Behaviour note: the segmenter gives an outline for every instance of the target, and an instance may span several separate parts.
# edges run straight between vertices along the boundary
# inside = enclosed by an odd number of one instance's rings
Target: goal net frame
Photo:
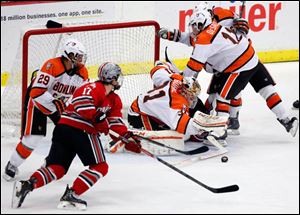
[[[22,49],[21,66],[21,70],[22,74],[21,77],[22,81],[21,92],[21,128],[22,128],[24,117],[23,105],[25,102],[25,96],[29,81],[29,76],[28,78],[29,72],[28,63],[29,57],[29,40],[31,36],[38,35],[55,34],[59,34],[79,32],[94,31],[115,29],[132,28],[142,27],[153,26],[155,30],[154,35],[154,39],[153,44],[154,48],[153,65],[155,61],[159,60],[160,50],[160,39],[156,33],[160,28],[159,24],[156,21],[150,20],[146,21],[125,22],[113,23],[98,24],[88,25],[66,26],[59,28],[49,28],[28,30],[24,35],[22,39]]]

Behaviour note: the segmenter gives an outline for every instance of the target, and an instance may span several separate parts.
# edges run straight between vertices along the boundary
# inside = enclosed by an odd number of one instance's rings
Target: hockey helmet
[[[113,85],[115,90],[119,90],[123,83],[123,78],[124,78],[120,67],[117,64],[109,62],[104,62],[106,63],[101,64],[98,70],[98,75],[99,81],[100,81],[106,84],[111,84]]]
[[[69,38],[64,44],[62,55],[73,63],[73,66],[76,66],[80,64],[84,65],[86,62],[87,57],[86,56],[86,50],[83,44],[77,40],[73,38]]]
[[[213,9],[216,7],[211,3],[213,2],[209,2],[205,1],[204,2],[200,2],[196,7],[195,5],[195,10],[205,10],[212,14],[213,13]]]
[[[196,6],[190,18],[189,26],[190,28],[190,32],[194,35],[196,36],[197,35],[205,28],[212,23],[212,16],[211,14],[206,7],[198,6]]]

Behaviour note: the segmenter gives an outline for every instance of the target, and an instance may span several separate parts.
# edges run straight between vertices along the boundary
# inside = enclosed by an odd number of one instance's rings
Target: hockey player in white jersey
[[[166,82],[168,82],[175,79],[180,80],[182,81],[184,77],[181,72],[177,69],[175,65],[170,62],[157,61],[155,64],[154,68],[150,71],[150,76],[153,82],[154,89],[160,86]],[[209,114],[209,112],[206,108],[201,100],[197,96],[197,101],[192,104],[193,105],[189,107],[189,114],[192,118],[193,117],[196,111],[200,111],[206,114]]]
[[[211,2],[201,2],[194,8],[200,10],[205,10],[209,12],[212,16],[214,21],[223,26],[228,27],[232,27],[236,30],[241,32],[245,35],[247,35],[249,31],[249,26],[248,22],[244,19],[239,17],[238,15],[227,9],[219,7],[215,7]],[[194,40],[197,35],[193,34],[193,32],[181,32],[177,29],[169,30],[165,28],[161,28],[158,33],[161,38],[171,40],[169,41],[179,42],[184,44],[188,46],[195,46],[195,40]],[[230,100],[230,111],[229,109],[230,115],[228,125],[228,130],[229,134],[239,134],[238,128],[240,127],[238,118],[239,112],[242,105],[241,93],[234,98]],[[207,111],[212,111],[216,95],[208,90],[209,97],[206,99],[205,106]],[[214,69],[209,64],[205,64],[205,70],[208,72],[213,74]]]
[[[190,76],[197,77],[199,72],[208,65],[214,73],[209,89],[209,93],[215,94],[216,103],[215,112],[220,116],[229,116],[230,105],[230,101],[238,96],[249,82],[256,92],[260,94],[266,101],[268,107],[276,116],[278,120],[292,136],[295,136],[298,129],[298,119],[295,117],[289,118],[288,114],[281,101],[281,99],[274,87],[275,83],[268,71],[259,60],[252,45],[251,40],[245,37],[243,33],[232,28],[222,26],[214,20],[211,13],[205,9],[201,8],[194,9],[189,23],[193,37],[192,44],[194,49],[185,69],[182,71],[185,76]]]
[[[24,117],[22,127],[22,132],[20,140],[11,156],[9,161],[5,169],[3,176],[7,181],[13,180],[18,172],[18,167],[30,156],[32,152],[38,145],[46,134],[47,118],[48,117],[56,124],[60,118],[61,113],[64,111],[67,101],[78,87],[88,80],[88,71],[84,65],[86,60],[86,54],[85,47],[78,40],[70,38],[65,42],[61,56],[47,60],[33,79],[27,90],[26,99],[24,106]]]
[[[128,111],[128,122],[133,128],[151,131],[168,130],[172,130],[185,135],[185,139],[189,139],[192,136],[200,135],[207,131],[216,131],[215,135],[218,137],[223,135],[226,129],[226,123],[228,118],[224,117],[225,118],[220,117],[213,119],[210,122],[214,120],[214,123],[207,123],[207,121],[202,121],[203,118],[207,118],[209,116],[198,111],[192,119],[189,114],[189,107],[194,106],[194,103],[197,102],[197,98],[200,92],[200,86],[197,80],[192,77],[183,77],[179,75],[171,75],[173,80],[164,82],[163,84],[144,94],[139,95],[135,101],[132,104]]]

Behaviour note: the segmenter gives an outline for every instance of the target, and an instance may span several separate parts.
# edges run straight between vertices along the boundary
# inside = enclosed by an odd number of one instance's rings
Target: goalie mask
[[[81,43],[75,39],[68,39],[65,43],[64,47],[63,48],[62,56],[72,62],[72,69],[82,67],[86,62],[87,57],[86,56],[86,50],[82,43]]]
[[[123,80],[123,75],[121,69],[117,64],[109,62],[108,62],[101,64],[98,70],[98,75],[99,81],[100,81],[106,84],[110,84],[114,86],[114,90],[118,90],[122,86]]]
[[[190,108],[194,108],[195,104],[196,106],[198,95],[200,94],[201,90],[201,88],[199,82],[193,77],[185,77],[182,81],[182,87],[181,94],[187,99]]]

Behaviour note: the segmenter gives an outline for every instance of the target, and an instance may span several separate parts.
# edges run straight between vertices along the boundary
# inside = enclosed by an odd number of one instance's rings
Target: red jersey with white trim
[[[66,73],[66,70],[61,57],[57,57],[49,60],[45,62],[42,68],[38,71],[30,92],[30,96],[33,100],[35,106],[45,114],[48,115],[53,113],[57,111],[55,106],[52,101],[56,98],[62,98],[66,102],[72,95],[79,86],[88,81],[88,72],[86,67],[82,66],[77,73],[71,76]]]
[[[116,93],[112,92],[105,96],[105,90],[104,86],[101,82],[97,81],[93,83],[87,83],[82,86],[76,90],[69,105],[63,113],[58,123],[61,124],[66,124],[73,127],[83,130],[91,134],[95,134],[99,132],[96,126],[101,126],[101,124],[95,122],[96,116],[98,112],[102,112],[106,114],[106,118],[108,121],[110,128],[121,135],[125,134],[127,132],[127,128],[122,119],[122,103],[120,97]]]
[[[182,82],[178,80],[171,80],[173,81],[167,82],[159,87],[144,94],[139,95],[136,100],[132,104],[128,113],[132,115],[143,115],[150,116],[154,118],[168,126],[172,130],[174,130],[180,133],[190,135],[198,133],[197,129],[192,125],[192,121],[189,115],[188,110],[189,109],[188,102],[179,92],[180,91]]]
[[[218,72],[229,73],[236,73],[249,70],[253,68],[257,65],[258,61],[258,57],[255,52],[252,46],[251,40],[249,40],[240,33],[232,30],[228,27],[223,27],[216,22],[211,22],[213,23],[208,26],[201,32],[197,36],[194,40],[195,44],[194,49],[189,61],[188,60],[187,67],[183,70],[184,76],[192,76],[200,72],[206,63],[210,65],[214,69]]]

